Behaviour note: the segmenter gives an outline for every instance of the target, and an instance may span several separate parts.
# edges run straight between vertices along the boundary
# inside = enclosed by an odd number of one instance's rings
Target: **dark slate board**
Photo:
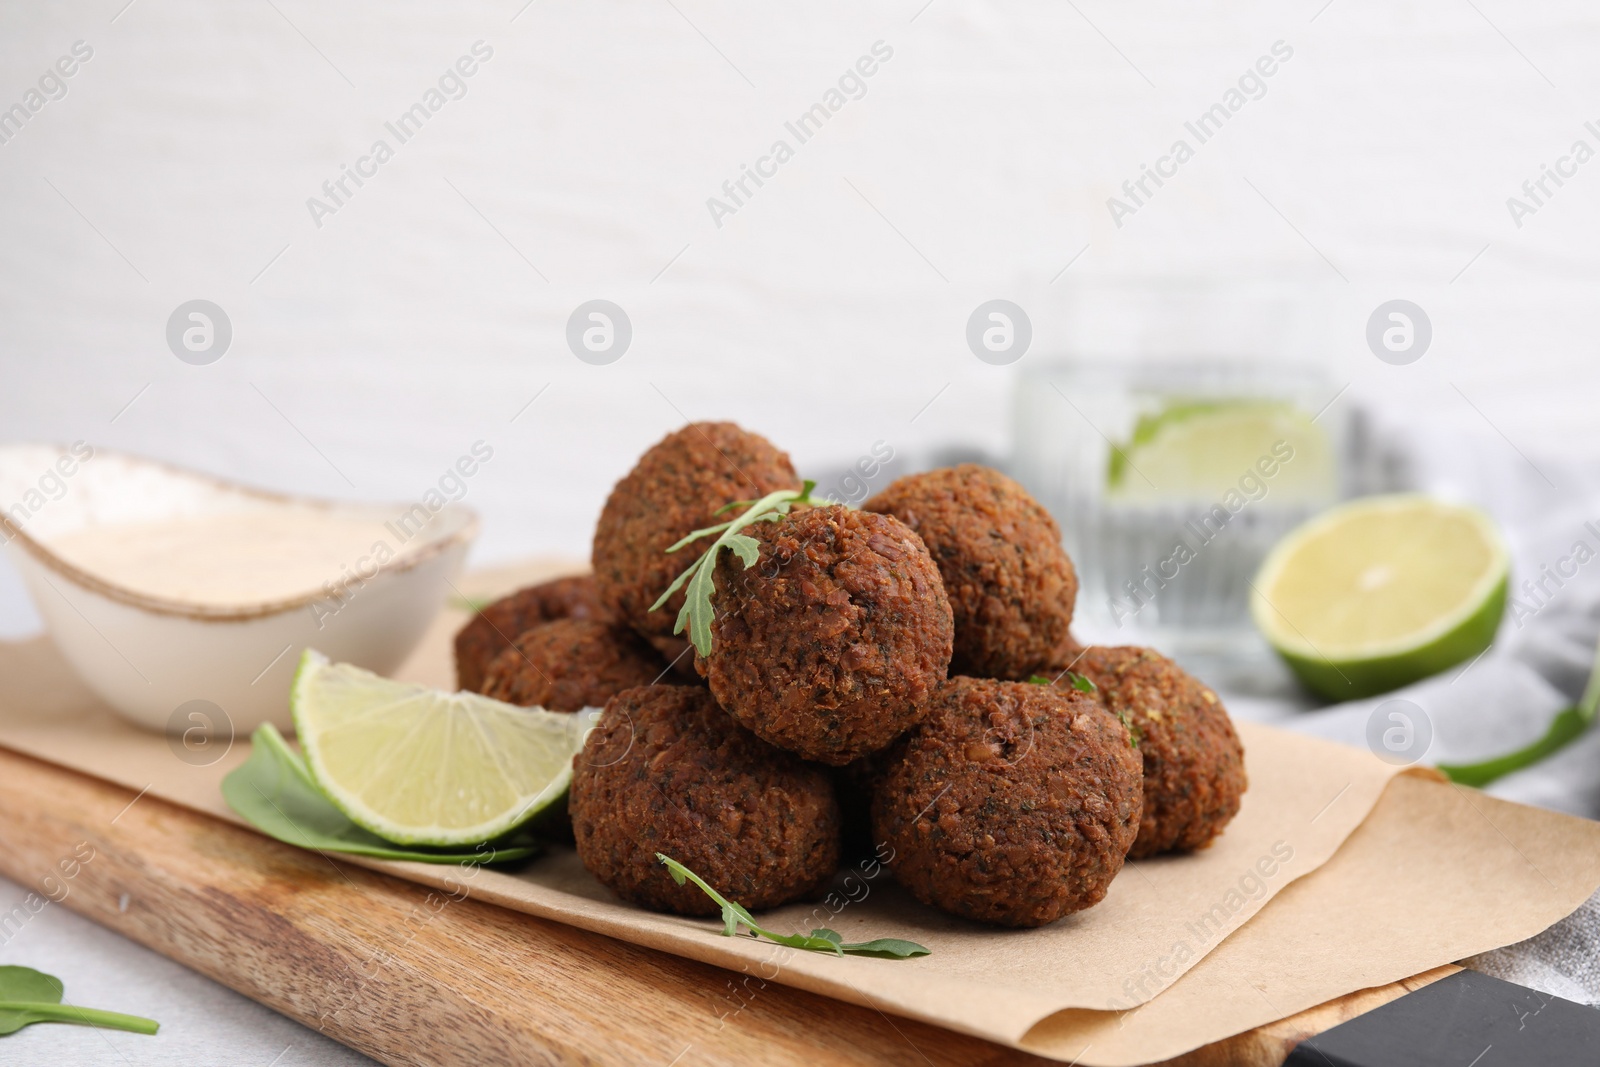
[[[1284,1067],[1501,1067],[1523,1065],[1595,1067],[1600,1061],[1600,1011],[1465,969],[1300,1043],[1287,1059]]]

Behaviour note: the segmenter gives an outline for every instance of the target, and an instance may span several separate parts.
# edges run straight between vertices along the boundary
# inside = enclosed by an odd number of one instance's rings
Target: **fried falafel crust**
[[[481,691],[485,696],[523,706],[539,706],[551,711],[574,712],[586,707],[603,707],[612,696],[625,689],[651,684],[668,669],[659,656],[632,630],[589,619],[562,619],[536,626],[520,635],[511,647],[502,652],[488,665]]]
[[[704,687],[657,685],[626,690],[612,699],[575,762],[569,804],[578,853],[588,871],[624,899],[651,909],[687,915],[716,915],[720,907],[690,882],[679,887],[656,857],[658,851],[684,864],[724,895],[756,911],[807,897],[834,874],[839,862],[839,814],[827,771],[768,745],[727,717]]]
[[[884,757],[873,791],[873,836],[893,848],[891,866],[898,881],[919,900],[964,918],[1011,927],[1038,927],[1102,900],[1138,830],[1142,800],[1140,759],[1125,728],[1097,702],[1082,694],[1026,683],[954,677],[942,687],[925,720]]]
[[[1131,725],[1144,766],[1144,804],[1140,832],[1129,854],[1135,859],[1173,850],[1191,850],[1207,846],[1237,814],[1247,783],[1242,744],[1222,703],[1215,693],[1165,657],[1150,649],[1129,646],[1081,648],[1066,659],[1071,669],[1094,682],[1100,702]],[[1040,672],[1056,679],[1062,668]],[[1070,685],[1070,679],[1061,676],[1056,686]]]
[[[621,621],[633,627],[671,660],[682,651],[683,642],[672,633],[685,596],[681,590],[654,613],[649,608],[706,545],[670,554],[665,550],[685,535],[728,519],[717,510],[737,500],[754,500],[779,489],[800,488],[801,483],[788,456],[764,438],[729,422],[692,423],[670,434],[645,452],[631,471],[612,488],[597,524],[591,552],[599,601]],[[692,666],[686,656],[682,666]]]
[[[457,634],[454,641],[458,686],[462,690],[481,692],[486,668],[495,657],[508,648],[519,635],[536,626],[562,618],[601,619],[604,614],[597,596],[592,574],[559,578],[523,588],[484,607]]]
[[[966,464],[902,477],[862,504],[865,510],[895,515],[920,535],[939,568],[954,615],[955,639],[951,668],[953,674],[1021,680],[1059,649],[1067,638],[1079,586],[1073,564],[1062,547],[1060,529],[1050,513],[1013,480],[987,466]]]
[[[809,759],[838,766],[885,747],[921,719],[926,702],[947,673],[953,638],[952,616],[937,569],[918,536],[894,518],[833,505],[797,511],[779,522],[759,524],[745,531],[760,542],[758,561],[749,569],[731,552],[719,557],[715,577],[712,653],[699,664],[718,702],[734,718],[768,742]]]

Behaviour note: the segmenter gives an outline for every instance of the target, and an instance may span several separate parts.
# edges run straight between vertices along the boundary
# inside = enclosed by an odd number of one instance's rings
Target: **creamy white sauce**
[[[49,539],[47,547],[69,563],[109,583],[149,596],[214,606],[244,605],[286,599],[372,577],[376,570],[429,540],[413,527],[408,533],[380,519],[292,503],[262,509],[173,519],[145,523],[98,526]]]

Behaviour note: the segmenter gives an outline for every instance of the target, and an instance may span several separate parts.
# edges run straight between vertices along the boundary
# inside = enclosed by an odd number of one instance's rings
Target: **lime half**
[[[1505,608],[1510,555],[1493,521],[1480,511],[1413,494],[1361,499],[1332,510],[1294,530],[1269,553],[1254,582],[1250,609],[1258,628],[1311,690],[1331,700],[1348,700],[1386,692],[1475,657],[1491,644]]]
[[[1141,415],[1128,441],[1111,452],[1107,478],[1108,495],[1123,500],[1218,500],[1249,476],[1265,479],[1275,499],[1284,502],[1330,499],[1336,489],[1333,459],[1328,436],[1310,417],[1289,402],[1241,399],[1196,401],[1172,400],[1158,413]]]
[[[291,710],[307,764],[320,789],[353,822],[386,840],[400,844],[445,847],[490,841],[520,826],[565,797],[571,778],[573,759],[595,717],[591,713],[565,714],[514,706],[468,692],[449,693],[388,679],[348,664],[335,664],[311,649],[304,653],[291,692]]]

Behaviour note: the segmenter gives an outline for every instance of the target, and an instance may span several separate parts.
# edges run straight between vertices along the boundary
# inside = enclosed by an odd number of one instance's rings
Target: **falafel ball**
[[[1163,655],[1146,648],[1129,647],[1084,647],[1068,657],[1069,669],[1093,681],[1099,702],[1130,725],[1143,760],[1144,805],[1139,834],[1129,854],[1135,860],[1171,850],[1192,850],[1208,845],[1238,812],[1247,784],[1242,745],[1218,696]],[[1045,673],[1060,686],[1071,686],[1071,680],[1061,668]]]
[[[1060,530],[1052,516],[1015,481],[986,466],[966,464],[901,477],[863,504],[865,510],[894,515],[919,534],[938,565],[955,618],[955,639],[951,673],[1021,680],[1052,657],[1067,637],[1079,585],[1073,565],[1062,546]]]
[[[539,706],[551,711],[574,712],[586,707],[602,707],[621,690],[654,683],[668,668],[650,646],[630,630],[594,620],[568,618],[542,624],[524,632],[488,665],[481,690],[485,696],[523,706]]]
[[[523,588],[484,607],[456,635],[454,645],[459,689],[481,693],[487,665],[522,633],[538,625],[564,618],[597,619],[603,617],[592,574],[559,578]]]
[[[952,616],[937,569],[918,536],[894,517],[833,505],[796,511],[780,521],[758,524],[744,531],[759,541],[759,558],[749,569],[731,552],[720,556],[715,570],[711,653],[698,664],[719,704],[743,725],[768,742],[809,759],[838,766],[885,747],[921,719],[926,701],[947,673],[953,639]]]
[[[787,455],[761,436],[747,432],[731,422],[692,423],[668,435],[644,453],[632,470],[613,487],[599,518],[591,551],[599,600],[620,621],[632,626],[665,656],[692,674],[692,660],[679,658],[687,644],[672,632],[685,596],[681,590],[657,611],[649,611],[652,604],[707,545],[670,554],[665,550],[690,532],[726,521],[717,511],[733,501],[758,499],[773,491],[802,486]]]
[[[612,698],[575,762],[569,802],[577,850],[586,868],[621,897],[644,907],[686,915],[715,915],[720,907],[693,884],[677,885],[655,855],[660,852],[687,866],[719,892],[755,911],[806,897],[833,876],[839,861],[839,814],[827,771],[768,745],[727,717],[704,687],[657,685],[627,690]]]
[[[1012,927],[1037,927],[1101,901],[1138,831],[1142,799],[1140,759],[1127,730],[1097,702],[1083,694],[1042,685],[955,676],[942,687],[925,721],[891,750],[873,792],[873,835],[895,850],[890,863],[896,877],[917,899],[962,917]]]

